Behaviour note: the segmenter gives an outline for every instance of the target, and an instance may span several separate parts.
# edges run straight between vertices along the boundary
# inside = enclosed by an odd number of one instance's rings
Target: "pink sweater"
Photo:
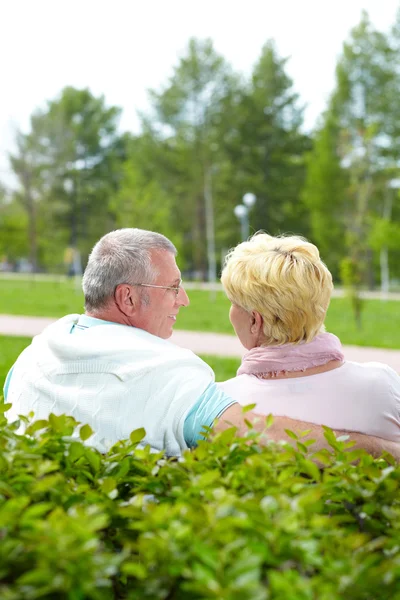
[[[337,429],[359,432],[376,436],[393,441],[400,442],[400,376],[387,365],[375,362],[365,363],[345,362],[341,367],[321,374],[295,378],[263,380],[251,375],[242,375],[218,384],[224,392],[243,405],[256,403],[255,412],[264,415],[272,414],[324,425]]]

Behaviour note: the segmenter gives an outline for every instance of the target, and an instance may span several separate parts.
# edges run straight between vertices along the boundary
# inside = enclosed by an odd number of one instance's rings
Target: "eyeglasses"
[[[173,290],[176,296],[177,297],[179,293],[182,288],[182,280],[180,280],[179,285],[175,287],[176,286],[162,286],[160,285],[146,284],[141,283],[129,284],[133,286],[146,287],[155,288]]]

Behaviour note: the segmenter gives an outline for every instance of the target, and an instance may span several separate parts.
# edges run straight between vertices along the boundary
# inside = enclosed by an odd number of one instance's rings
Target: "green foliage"
[[[27,221],[26,214],[18,202],[10,200],[0,186],[0,263],[3,258],[7,258],[11,262],[22,256],[26,256],[28,252],[28,245],[26,237]]]
[[[223,196],[218,193],[219,181],[223,176],[226,158],[221,146],[225,123],[222,114],[226,111],[238,86],[238,79],[225,59],[215,51],[211,40],[190,39],[184,54],[174,68],[172,76],[161,90],[150,92],[151,111],[141,119],[144,135],[138,141],[138,147],[145,150],[140,156],[135,148],[136,159],[149,179],[155,182],[174,205],[170,218],[176,231],[183,235],[183,253],[190,269],[204,275],[207,269],[206,246],[205,241],[209,232],[206,209],[207,195],[211,183],[215,206],[224,202]]]
[[[0,336],[0,394],[1,396],[6,376],[11,367],[19,355],[31,342],[31,338],[27,337],[7,336]]]
[[[287,59],[280,57],[273,42],[269,40],[263,48],[260,57],[255,65],[250,80],[239,93],[240,100],[236,107],[234,125],[224,139],[224,146],[232,166],[232,194],[236,205],[242,196],[235,194],[235,189],[245,192],[250,191],[256,194],[257,200],[251,215],[251,225],[255,231],[263,229],[274,235],[284,231],[294,231],[306,235],[308,231],[308,218],[300,201],[300,193],[305,177],[305,154],[310,146],[310,139],[300,131],[303,120],[303,111],[294,88],[293,82],[286,72]]]
[[[210,365],[214,372],[216,381],[225,381],[232,378],[236,376],[238,369],[240,365],[240,358],[228,358],[211,355],[210,354],[204,355],[199,355],[206,363]]]
[[[211,255],[219,268],[226,251],[239,241],[239,225],[233,211],[247,191],[255,194],[258,199],[250,214],[250,231],[265,230],[274,235],[289,231],[308,236],[320,247],[321,255],[336,278],[340,272],[340,261],[347,256],[363,265],[364,283],[373,288],[381,267],[381,279],[387,278],[379,254],[383,247],[392,278],[400,275],[399,201],[388,207],[387,184],[397,176],[400,153],[400,121],[398,117],[400,74],[396,66],[400,44],[400,13],[392,30],[387,35],[375,30],[365,13],[351,33],[337,63],[336,86],[316,131],[311,136],[302,132],[303,109],[287,71],[287,59],[280,57],[272,40],[266,42],[249,77],[235,72],[209,39],[190,39],[164,86],[149,93],[149,109],[141,117],[141,131],[136,135],[117,133],[118,107],[107,107],[102,96],[96,97],[87,89],[65,88],[41,110],[32,114],[29,133],[17,135],[15,154],[9,158],[20,187],[4,206],[0,189],[0,252],[15,257],[29,254],[32,264],[57,272],[64,268],[63,257],[66,246],[77,246],[84,259],[101,234],[121,226],[137,226],[160,231],[171,237],[179,249],[182,268],[196,278],[205,278]]]
[[[108,210],[109,196],[118,188],[119,174],[124,156],[125,137],[118,137],[116,130],[120,110],[115,107],[107,107],[103,96],[96,97],[87,89],[80,90],[66,86],[56,99],[49,101],[44,109],[35,112],[31,117],[30,130],[27,134],[17,133],[17,152],[10,157],[11,165],[19,184],[15,199],[26,213],[29,242],[29,253],[32,264],[36,267],[39,262],[53,269],[60,266],[65,248],[69,245],[76,246],[85,256],[91,248],[93,241],[112,227],[112,219]]]
[[[84,309],[84,300],[80,285],[77,290],[74,280],[56,279],[49,281],[43,281],[34,277],[26,279],[18,279],[12,280],[4,279],[0,279],[0,314],[32,315],[58,318],[67,314],[78,313],[82,313]]]
[[[379,251],[384,247],[386,247],[390,250],[399,250],[400,228],[400,223],[390,222],[388,219],[380,217],[375,217],[372,224],[369,236],[369,244],[374,250]]]
[[[315,135],[313,150],[307,155],[307,172],[305,184],[302,193],[302,200],[309,211],[311,234],[312,241],[317,244],[321,255],[324,261],[328,262],[329,268],[334,276],[339,275],[339,264],[346,250],[344,245],[337,242],[343,238],[345,227],[344,209],[346,200],[346,174],[341,165],[341,158],[338,151],[338,142],[339,130],[338,125],[333,114],[328,114],[322,127]]]
[[[353,258],[347,257],[340,262],[340,275],[351,303],[355,320],[358,328],[361,329],[361,316],[363,304],[363,301],[360,295],[360,287],[362,283],[362,265]]]
[[[13,201],[24,213],[23,231],[28,233],[24,248],[8,235],[11,242],[9,253],[19,255],[28,251],[33,264],[57,272],[64,268],[63,257],[67,246],[78,246],[84,261],[91,247],[105,231],[124,226],[132,226],[161,231],[172,238],[179,249],[182,267],[201,278],[206,275],[208,258],[206,241],[215,230],[215,259],[219,266],[222,254],[239,240],[239,225],[233,211],[245,192],[254,192],[259,198],[251,216],[252,229],[267,228],[272,234],[288,229],[307,233],[309,219],[299,198],[305,174],[304,153],[309,147],[309,138],[301,132],[302,112],[291,81],[286,72],[286,59],[280,58],[272,42],[266,44],[250,76],[245,78],[236,73],[209,40],[191,39],[164,87],[150,92],[148,114],[141,116],[141,132],[134,136],[117,136],[118,107],[107,107],[102,96],[96,97],[89,90],[66,87],[41,110],[32,115],[29,133],[18,135],[15,154],[11,158],[11,165],[20,185]],[[13,225],[12,220],[6,224],[9,230]]]
[[[400,582],[397,549],[400,542],[399,523],[400,511],[399,500],[400,470],[389,456],[376,460],[362,451],[350,450],[351,443],[338,440],[328,428],[325,435],[332,448],[315,454],[304,437],[297,440],[297,447],[258,444],[260,437],[251,430],[242,438],[236,437],[234,429],[226,430],[175,460],[137,446],[144,432],[138,431],[103,455],[79,441],[80,429],[71,417],[50,415],[48,421],[28,422],[25,436],[16,434],[16,425],[6,425],[3,416],[0,423],[0,535],[0,597],[5,600],[56,599],[63,600],[102,600],[137,598],[192,600],[208,598],[238,600],[295,598],[301,600],[331,600],[347,597],[357,600],[393,599],[400,597]],[[325,465],[323,471],[316,467],[315,460]]]
[[[136,162],[137,148],[135,152],[130,151],[123,166],[119,189],[110,202],[110,209],[115,216],[115,227],[133,227],[148,229],[150,224],[151,229],[160,233],[172,239],[179,252],[181,248],[181,242],[182,234],[177,230],[173,200],[155,179],[148,180]]]
[[[314,148],[309,157],[306,184],[303,194],[303,200],[310,211],[312,235],[320,247],[324,259],[335,274],[339,273],[340,260],[347,257],[357,268],[362,275],[363,283],[372,288],[378,275],[379,253],[383,245],[398,255],[400,251],[400,238],[398,229],[399,209],[392,205],[390,182],[397,174],[400,156],[398,106],[400,78],[396,65],[398,53],[398,30],[386,35],[374,29],[365,12],[359,25],[352,30],[349,40],[344,44],[342,54],[337,65],[335,89],[314,140]],[[390,265],[392,274],[398,274],[398,260],[391,258]],[[355,313],[361,309],[355,301]]]

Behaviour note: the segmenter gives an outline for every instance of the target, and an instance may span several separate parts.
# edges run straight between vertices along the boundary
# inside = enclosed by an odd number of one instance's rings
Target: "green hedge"
[[[71,417],[50,415],[49,420],[30,424],[26,436],[16,435],[16,425],[10,426],[0,417],[0,600],[51,599],[192,599],[257,600],[396,599],[400,599],[400,518],[399,495],[400,470],[389,455],[376,460],[362,451],[346,450],[352,443],[336,440],[330,429],[326,431],[333,448],[313,456],[326,466],[321,472],[311,459],[310,448],[299,439],[297,449],[274,445],[261,446],[251,429],[245,438],[236,438],[234,429],[226,431],[176,461],[137,447],[144,431],[133,432],[130,440],[118,443],[105,457],[82,443],[91,434],[89,426],[78,427]]]

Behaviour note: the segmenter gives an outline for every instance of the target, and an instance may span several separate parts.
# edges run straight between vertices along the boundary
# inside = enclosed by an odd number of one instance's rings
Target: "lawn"
[[[30,342],[30,338],[26,337],[0,336],[0,396],[2,395],[3,387],[7,373],[17,357],[21,352]]]
[[[0,336],[0,396],[1,396],[6,375],[17,357],[20,353],[30,342],[30,338],[26,337]],[[240,363],[240,359],[229,358],[225,358],[207,355],[202,357],[215,371],[217,381],[223,381],[236,375],[237,369]]]
[[[354,321],[349,300],[344,298],[333,298],[329,309],[326,322],[327,329],[337,335],[344,344],[389,348],[400,348],[400,301],[364,300],[362,329],[358,330]],[[69,313],[83,313],[83,297],[81,291],[75,291],[73,281],[46,282],[40,281],[13,281],[0,279],[0,314],[31,315],[54,317],[60,317]],[[197,331],[212,331],[222,333],[234,333],[228,319],[229,302],[221,291],[211,295],[208,291],[189,290],[191,305],[187,308],[181,309],[176,328]]]

